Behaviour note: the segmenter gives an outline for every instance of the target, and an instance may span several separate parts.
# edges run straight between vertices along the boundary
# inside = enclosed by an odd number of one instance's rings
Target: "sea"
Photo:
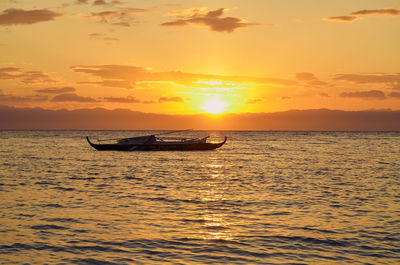
[[[128,137],[166,132],[158,131],[0,131],[0,264],[95,264],[99,265],[158,264],[400,264],[400,132],[210,131],[196,131],[180,132],[178,136],[197,137],[211,135],[210,140],[218,141],[227,136],[227,143],[215,151],[165,151],[141,152],[95,151],[84,139],[88,135],[95,139]]]

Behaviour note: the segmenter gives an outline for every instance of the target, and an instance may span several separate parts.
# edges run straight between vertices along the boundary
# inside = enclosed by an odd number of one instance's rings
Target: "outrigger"
[[[154,135],[115,139],[99,140],[97,141],[108,141],[113,140],[117,143],[105,143],[107,144],[93,143],[87,135],[86,139],[91,146],[97,150],[103,151],[107,150],[122,151],[184,151],[207,150],[212,150],[220,147],[225,144],[227,138],[226,136],[222,142],[215,143],[207,142],[209,136],[202,138],[196,138],[190,139],[186,138],[168,137],[156,137],[155,133]],[[165,133],[164,134],[174,133],[179,131],[177,131]]]

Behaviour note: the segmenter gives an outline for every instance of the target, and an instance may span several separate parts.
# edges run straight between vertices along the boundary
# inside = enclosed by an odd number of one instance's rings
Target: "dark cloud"
[[[68,93],[76,91],[75,90],[75,88],[71,87],[63,87],[59,88],[50,88],[40,89],[34,90],[39,93],[52,94]]]
[[[93,2],[93,5],[106,5],[107,3],[103,0],[97,0]]]
[[[21,69],[12,67],[7,67],[5,68],[0,68],[0,79],[18,79],[22,82],[26,84],[43,83],[56,82],[56,80],[52,79],[47,73],[39,71],[22,71]]]
[[[341,97],[346,98],[351,98],[370,99],[384,99],[386,98],[385,94],[381,91],[377,90],[372,90],[368,91],[362,91],[348,92],[344,92],[340,94]]]
[[[398,8],[386,8],[382,9],[362,10],[361,10],[353,12],[347,15],[324,18],[327,20],[341,22],[351,22],[361,17],[366,16],[384,16],[388,17],[393,16],[399,16],[400,14],[400,9]]]
[[[350,22],[357,19],[357,17],[356,16],[348,15],[343,15],[345,16],[341,16],[329,17],[325,19],[327,20],[341,22]]]
[[[184,102],[184,100],[182,98],[178,97],[168,97],[162,96],[164,97],[160,97],[158,101],[161,103],[170,102]]]
[[[90,97],[86,97],[80,96],[76,94],[72,93],[64,93],[66,94],[61,94],[54,97],[51,101],[54,102],[73,102],[90,103],[97,102],[99,101]]]
[[[88,0],[76,0],[76,2],[74,3],[79,4],[88,4]]]
[[[106,97],[105,96],[104,101],[108,102],[117,103],[138,103],[147,104],[156,103],[152,101],[143,101],[136,98],[136,97],[129,96],[127,97]]]
[[[119,41],[119,39],[118,38],[108,37],[104,37],[103,40],[108,41]]]
[[[100,37],[104,36],[104,34],[98,33],[92,33],[88,34],[90,36],[88,37],[95,38],[102,38]]]
[[[148,10],[137,8],[125,8],[125,9],[109,11],[95,12],[94,12],[89,15],[84,17],[91,19],[97,19],[99,22],[115,26],[119,26],[130,27],[133,22],[137,14],[140,13],[146,12]]]
[[[400,83],[400,73],[395,73],[397,74],[338,74],[334,76],[334,79],[337,80],[347,81],[349,82],[361,84],[374,83]]]
[[[99,81],[79,82],[82,84],[93,84],[116,87],[134,88],[137,82],[172,82],[178,84],[191,86],[192,85],[197,85],[196,82],[203,80],[214,80],[227,81],[239,83],[256,83],[280,85],[288,86],[297,84],[297,82],[290,80],[274,78],[263,78],[240,76],[229,76],[206,74],[195,74],[179,72],[152,72],[145,68],[141,67],[121,65],[103,65],[95,66],[81,65],[71,66],[70,69],[75,72],[88,74],[103,79]]]
[[[52,82],[56,82],[54,79],[50,78],[48,74],[43,72],[37,71],[27,71],[27,72],[22,73],[20,77],[22,82],[26,84],[43,83]]]
[[[392,92],[387,96],[395,98],[400,98],[400,92]]]
[[[104,0],[95,0],[93,3],[94,6],[107,6],[118,5],[123,4],[123,2],[116,0],[115,0],[108,2]]]
[[[19,96],[11,94],[4,94],[0,89],[0,102],[1,104],[14,103],[23,103],[36,102],[40,102],[47,101],[49,97],[41,95],[23,96]]]
[[[40,22],[48,21],[53,20],[57,17],[61,16],[62,14],[50,10],[44,9],[33,10],[13,9],[6,9],[0,13],[0,26],[5,26],[23,24],[32,24]]]
[[[219,32],[232,32],[237,29],[251,26],[260,25],[256,23],[248,23],[244,20],[240,18],[232,17],[221,17],[227,9],[223,8],[212,10],[206,10],[202,8],[194,8],[186,10],[180,10],[172,12],[169,15],[177,17],[177,19],[173,21],[167,22],[160,24],[163,26],[178,26],[199,25],[208,26],[211,30]]]
[[[398,8],[386,8],[384,9],[365,10],[361,10],[351,13],[351,15],[373,15],[390,16],[396,16],[400,15],[400,9]]]
[[[127,80],[132,79],[130,80],[136,81],[149,80],[151,74],[145,68],[132,66],[118,65],[110,65],[90,66],[78,65],[73,67],[72,65],[71,70],[78,72],[89,74],[106,79],[123,80]]]
[[[295,76],[298,80],[306,82],[308,85],[317,86],[322,86],[327,85],[327,83],[319,80],[313,73],[305,72],[301,72],[303,73],[296,73]]]
[[[8,67],[4,68],[0,68],[0,79],[13,79],[18,78],[18,77],[20,74],[20,70],[19,68],[11,67]]]

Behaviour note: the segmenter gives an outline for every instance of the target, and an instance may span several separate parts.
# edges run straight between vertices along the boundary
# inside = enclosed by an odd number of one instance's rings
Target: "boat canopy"
[[[126,138],[120,139],[118,140],[118,144],[150,144],[156,141],[156,137],[153,135],[148,135],[150,136],[145,136]]]

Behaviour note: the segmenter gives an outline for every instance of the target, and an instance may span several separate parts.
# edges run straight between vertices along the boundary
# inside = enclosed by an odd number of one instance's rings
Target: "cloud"
[[[105,96],[104,101],[108,102],[117,103],[136,103],[149,104],[156,103],[153,101],[143,101],[136,98],[136,97],[129,96],[127,97],[106,97]]]
[[[93,3],[94,6],[109,6],[122,4],[122,2],[117,0],[115,0],[108,2],[104,0],[95,0]]]
[[[64,93],[66,94],[61,94],[54,97],[51,101],[54,102],[78,102],[87,103],[98,102],[98,100],[88,97],[78,96],[77,94],[71,93]]]
[[[346,15],[342,16],[338,16],[325,18],[325,20],[340,22],[350,22],[357,19],[357,17],[355,16],[349,15]]]
[[[90,103],[97,103],[101,102],[116,103],[132,103],[149,104],[153,104],[157,102],[153,101],[146,101],[140,100],[135,97],[131,96],[123,97],[106,97],[97,99],[90,97],[80,96],[74,93],[75,88],[71,87],[65,87],[61,88],[53,88],[39,89],[35,91],[43,94],[60,94],[54,96],[50,101],[53,102],[67,102]],[[11,94],[6,94],[0,89],[0,104],[4,104],[11,103],[15,104],[18,103],[27,103],[44,102],[49,101],[48,95],[35,95],[19,96]],[[166,101],[175,101],[175,98],[167,98]]]
[[[84,15],[83,17],[90,19],[97,19],[100,23],[104,23],[109,25],[118,26],[130,27],[133,21],[138,13],[142,13],[147,11],[146,9],[134,8],[125,8],[120,10],[106,11],[98,12],[94,12],[89,15]]]
[[[135,83],[128,80],[105,80],[101,81],[94,81],[78,82],[78,84],[91,84],[104,86],[108,87],[127,88],[133,88],[135,87]]]
[[[208,74],[196,74],[173,71],[165,72],[154,72],[142,67],[122,65],[100,65],[96,66],[84,65],[76,65],[69,68],[75,72],[88,74],[101,79],[101,80],[82,82],[79,84],[94,84],[115,87],[134,88],[138,82],[172,82],[176,84],[188,86],[198,86],[198,82],[204,80],[210,80],[227,81],[237,83],[252,83],[285,86],[296,85],[297,81],[275,78],[264,78],[240,76],[228,76]]]
[[[11,94],[4,94],[0,89],[0,103],[4,104],[5,103],[17,103],[36,102],[40,102],[47,101],[49,97],[41,95],[23,96],[19,96]]]
[[[34,90],[39,93],[50,94],[54,94],[65,93],[74,92],[75,90],[75,88],[71,87],[63,87],[59,88],[50,88],[40,89]]]
[[[400,92],[392,92],[387,96],[395,98],[400,98]]]
[[[351,15],[370,15],[387,16],[396,16],[400,15],[400,9],[398,8],[386,8],[384,9],[365,10],[361,10],[351,13]]]
[[[344,92],[340,94],[341,97],[346,98],[351,98],[370,99],[384,99],[386,98],[385,94],[381,91],[377,90],[372,90],[368,91],[364,91],[348,92]]]
[[[0,13],[0,26],[18,25],[25,24],[32,24],[40,22],[49,21],[53,20],[57,17],[61,16],[63,14],[52,11],[45,9],[30,10],[16,9],[6,9]]]
[[[98,0],[94,1],[93,5],[106,5],[107,3],[103,0]]]
[[[184,100],[182,98],[178,97],[170,97],[162,96],[164,97],[160,97],[158,101],[160,102],[158,103],[173,102],[184,102]]]
[[[301,72],[303,73],[296,73],[295,76],[298,80],[306,82],[308,85],[317,86],[322,86],[327,85],[327,83],[319,80],[313,73],[305,72]]]
[[[309,81],[317,79],[315,75],[313,73],[303,72],[301,73],[296,73],[295,76],[297,79],[304,81]]]
[[[400,73],[395,73],[397,74],[338,74],[333,77],[336,80],[346,81],[359,84],[376,83],[400,83]]]
[[[75,3],[78,4],[88,4],[88,0],[76,0]]]
[[[43,83],[52,82],[56,82],[54,79],[50,78],[48,74],[43,72],[37,71],[27,71],[27,72],[22,73],[20,77],[22,82],[26,84]]]
[[[250,99],[246,101],[246,104],[255,104],[260,103],[264,100],[257,98],[255,99]]]
[[[5,68],[0,68],[0,79],[12,79],[17,78],[17,77],[20,73],[19,68],[11,67],[7,67]]]
[[[395,83],[392,88],[392,90],[400,90],[400,82],[396,83]]]
[[[364,16],[382,16],[386,17],[399,16],[400,14],[400,8],[386,8],[382,9],[362,10],[361,10],[353,12],[347,15],[330,17],[324,19],[326,20],[340,22],[351,22]]]
[[[112,37],[108,37],[107,35],[99,33],[90,33],[92,34],[88,34],[90,38],[97,40],[112,41],[119,41],[119,39],[117,38]]]
[[[214,10],[208,10],[208,8],[190,8],[192,9],[180,10],[174,11],[166,15],[174,16],[178,19],[160,24],[163,26],[178,26],[199,25],[209,27],[211,30],[219,32],[232,32],[237,29],[252,26],[261,25],[257,23],[247,23],[244,19],[233,17],[222,17],[224,13],[227,9],[221,8]]]
[[[0,68],[0,79],[18,79],[22,82],[26,84],[44,83],[55,82],[57,81],[53,79],[47,74],[47,73],[39,71],[22,71],[21,69],[13,67],[8,67],[4,68]]]

